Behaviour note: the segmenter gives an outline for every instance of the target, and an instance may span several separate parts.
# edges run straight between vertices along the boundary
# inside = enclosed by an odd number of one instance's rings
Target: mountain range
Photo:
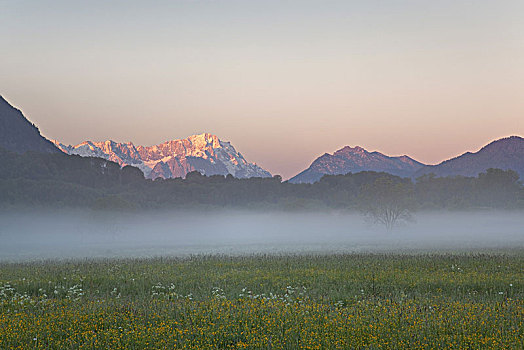
[[[307,169],[290,179],[289,182],[294,183],[313,183],[319,180],[323,175],[342,175],[350,172],[354,173],[364,171],[371,171],[384,172],[403,177],[409,177],[416,171],[425,165],[407,156],[393,157],[387,156],[379,152],[370,152],[358,146],[354,147],[347,146],[331,154],[326,153],[315,160]]]
[[[442,162],[436,165],[427,165],[417,161],[405,155],[397,157],[388,156],[378,152],[370,152],[358,146],[354,147],[347,146],[331,154],[326,153],[314,160],[311,166],[288,181],[292,183],[313,183],[319,180],[323,175],[334,175],[369,171],[384,172],[403,177],[416,178],[425,174],[434,173],[437,177],[456,176],[469,176],[474,177],[490,168],[510,169],[516,171],[524,180],[524,138],[517,136],[513,136],[493,141],[475,153],[467,152],[459,156]]]
[[[149,147],[135,146],[130,142],[126,143],[118,143],[113,141],[97,142],[87,141],[74,146],[66,145],[55,140],[50,141],[41,135],[37,127],[24,117],[21,111],[9,104],[4,98],[0,95],[0,147],[20,154],[29,151],[44,153],[63,153],[85,157],[97,157],[112,161],[123,167],[129,165],[139,168],[144,174],[149,179],[184,177],[191,171],[197,171],[204,175],[225,175],[230,174],[238,178],[261,177],[271,177],[270,173],[255,164],[247,162],[245,158],[228,142],[220,140],[217,136],[207,133],[191,136],[185,139],[168,141],[159,145]]]
[[[185,177],[190,171],[198,171],[205,176],[230,174],[238,178],[261,177],[271,177],[270,173],[255,164],[250,163],[228,142],[222,141],[215,135],[207,133],[194,135],[185,139],[168,141],[159,145],[149,147],[137,146],[130,142],[126,143],[118,143],[110,140],[103,142],[86,141],[75,146],[65,145],[53,139],[54,144],[65,153],[89,157],[100,157],[117,163],[122,166],[129,165],[134,166],[142,170],[147,179]]]
[[[271,177],[270,173],[253,163],[249,163],[229,142],[222,141],[215,135],[207,133],[191,136],[185,139],[168,141],[155,146],[135,146],[132,142],[120,143],[112,141],[98,142],[87,141],[74,146],[64,144],[56,140],[51,142],[42,136],[37,127],[25,118],[21,111],[10,105],[4,98],[0,96],[0,148],[21,154],[29,151],[43,153],[62,153],[87,157],[97,157],[117,163],[122,167],[129,165],[140,169],[148,179],[183,177],[191,171],[197,171],[204,175],[225,175],[230,174],[238,178],[261,177]],[[414,178],[431,173],[437,176],[476,176],[490,168],[510,169],[516,171],[524,180],[524,138],[517,136],[512,136],[494,141],[474,153],[469,152],[435,165],[426,165],[407,156],[390,156],[377,152],[370,152],[359,146],[352,147],[346,146],[331,154],[326,153],[313,161],[309,167],[289,180],[290,183],[313,183],[319,180],[322,176],[372,171],[389,173],[397,176]]]

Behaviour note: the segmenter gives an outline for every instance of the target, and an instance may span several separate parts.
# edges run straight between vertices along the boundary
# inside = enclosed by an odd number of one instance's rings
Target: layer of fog
[[[195,254],[225,254],[229,255],[263,253],[349,253],[399,251],[483,250],[487,249],[524,248],[524,212],[418,213],[415,222],[396,227],[393,232],[388,233],[383,227],[370,224],[359,215],[343,213],[266,213],[236,212],[132,213],[108,213],[63,211],[59,212],[0,212],[0,260],[27,260],[65,258],[180,256]]]

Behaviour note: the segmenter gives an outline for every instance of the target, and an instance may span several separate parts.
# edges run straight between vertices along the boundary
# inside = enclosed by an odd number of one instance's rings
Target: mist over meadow
[[[524,249],[524,216],[518,212],[507,212],[486,211],[453,213],[441,212],[419,212],[412,222],[399,225],[390,233],[382,226],[369,222],[359,215],[345,212],[314,213],[310,212],[254,212],[232,211],[144,212],[139,213],[57,210],[53,211],[5,212],[0,214],[0,260],[15,261],[72,258],[182,256],[197,254],[220,254],[231,255],[252,254],[307,253],[320,254],[329,253],[406,252],[488,250],[506,248]]]

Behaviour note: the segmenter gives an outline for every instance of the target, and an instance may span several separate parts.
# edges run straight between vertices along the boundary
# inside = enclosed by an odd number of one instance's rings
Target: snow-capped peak
[[[197,134],[184,139],[167,141],[161,144],[149,147],[135,146],[132,142],[120,143],[110,140],[99,142],[86,141],[75,146],[65,145],[55,140],[52,141],[59,149],[68,154],[74,154],[86,157],[101,157],[118,163],[122,166],[129,165],[135,166],[141,169],[147,178],[157,178],[184,177],[188,172],[196,170],[206,175],[225,175],[230,174],[238,178],[257,177],[271,177],[270,173],[252,163],[248,163],[245,159],[229,142],[221,141],[216,135],[208,133]]]

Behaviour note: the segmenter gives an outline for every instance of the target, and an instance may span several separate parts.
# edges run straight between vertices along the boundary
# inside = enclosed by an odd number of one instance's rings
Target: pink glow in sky
[[[390,155],[407,154],[422,162],[435,163],[467,151],[475,151],[490,141],[499,137],[524,134],[524,2],[519,1],[234,1],[126,2],[93,2],[45,1],[33,2],[15,1],[3,3],[0,15],[0,94],[23,111],[27,117],[38,125],[45,136],[72,144],[87,140],[112,140],[148,145],[209,131],[230,142],[249,160],[286,179],[307,168],[313,159],[326,152],[330,153],[346,145],[358,145]]]

